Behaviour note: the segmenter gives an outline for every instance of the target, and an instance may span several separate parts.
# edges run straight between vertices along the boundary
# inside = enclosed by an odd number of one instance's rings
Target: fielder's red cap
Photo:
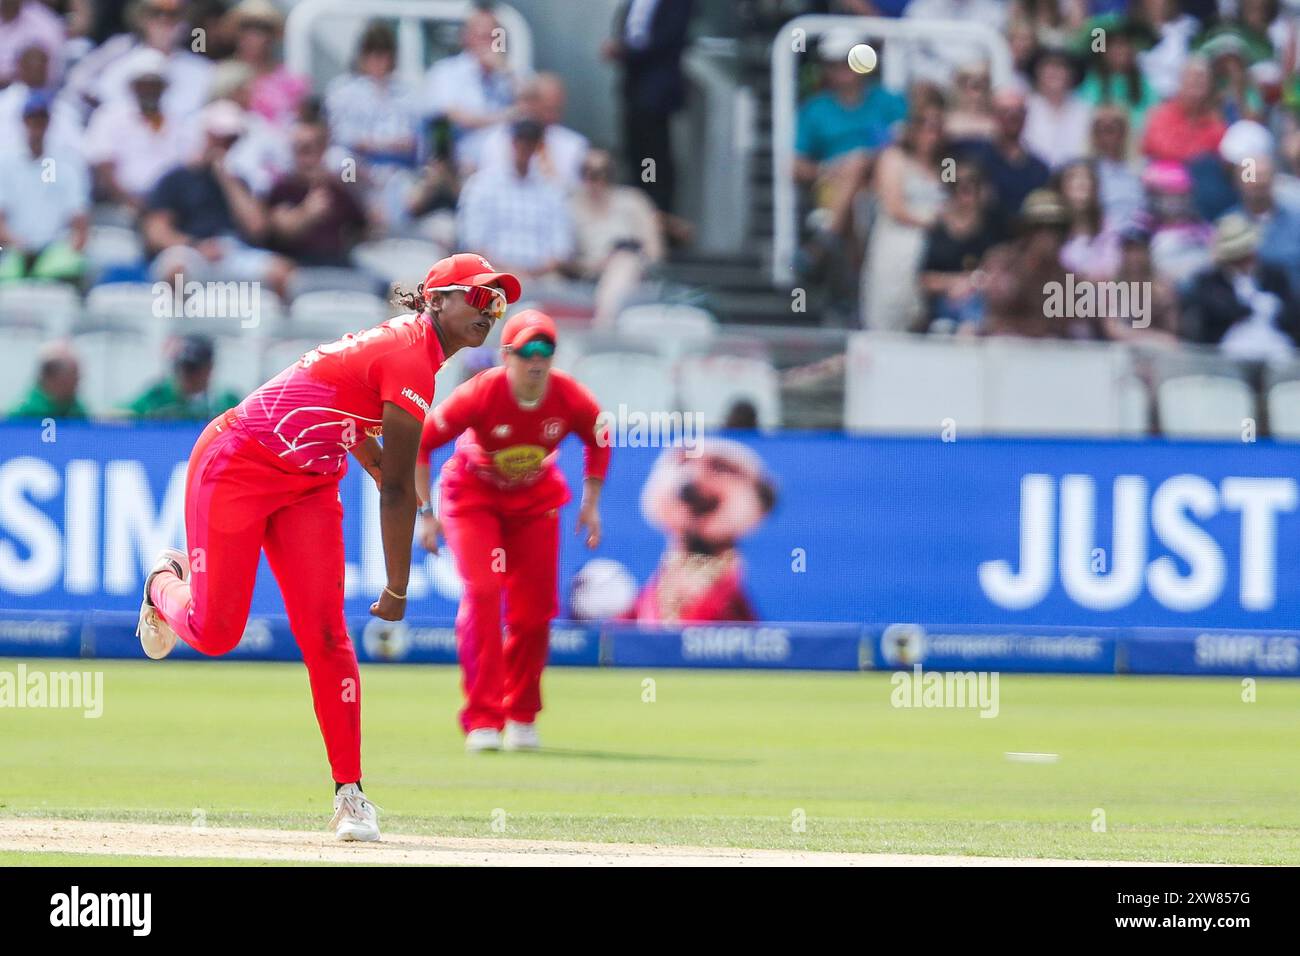
[[[426,297],[431,290],[455,285],[474,286],[488,286],[496,283],[505,294],[509,304],[517,301],[521,294],[521,284],[516,276],[494,270],[488,259],[473,253],[458,253],[435,262],[426,275],[423,285]]]
[[[533,309],[528,309],[517,313],[508,319],[503,327],[501,342],[503,348],[519,348],[534,339],[543,337],[558,343],[558,336],[555,324],[551,317],[540,311]]]

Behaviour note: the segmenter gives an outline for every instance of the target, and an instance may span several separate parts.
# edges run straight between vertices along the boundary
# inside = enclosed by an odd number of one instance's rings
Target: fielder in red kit
[[[420,444],[417,485],[428,489],[430,452],[459,436],[454,453],[442,469],[439,507],[422,509],[421,542],[436,553],[439,533],[445,533],[465,586],[455,627],[466,703],[459,716],[469,751],[539,748],[535,717],[541,709],[540,681],[548,653],[550,621],[558,611],[557,576],[560,507],[570,500],[570,490],[556,463],[560,441],[571,431],[584,441],[584,483],[578,526],[587,532],[587,545],[594,549],[600,541],[599,499],[610,456],[607,435],[598,432],[599,405],[590,392],[566,373],[550,369],[558,334],[552,319],[539,311],[527,310],[508,319],[502,333],[503,366],[484,371],[455,389],[426,419]],[[502,628],[502,595],[505,599],[505,637]]]
[[[344,614],[344,546],[339,488],[351,452],[379,484],[382,537],[388,582],[370,612],[386,621],[403,618],[418,497],[414,471],[422,424],[434,396],[435,374],[447,356],[462,348],[482,345],[494,322],[521,293],[517,278],[496,271],[478,255],[460,254],[435,263],[416,293],[402,297],[411,313],[312,350],[206,427],[192,452],[186,479],[185,519],[188,554],[171,548],[161,554],[146,579],[138,632],[148,657],[164,658],[180,639],[207,656],[226,654],[239,643],[247,623],[260,553],[265,551],[281,591],[292,630],[308,670],[315,708],[336,787],[334,829],[339,840],[378,840],[377,812],[361,791],[359,673]]]

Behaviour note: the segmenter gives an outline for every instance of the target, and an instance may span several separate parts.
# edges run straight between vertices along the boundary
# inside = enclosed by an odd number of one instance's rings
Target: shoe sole
[[[369,833],[362,833],[346,832],[340,831],[335,834],[337,841],[344,842],[379,842],[381,838],[379,832]]]
[[[143,633],[146,628],[146,617],[151,610],[156,612],[156,606],[152,604],[149,592],[153,579],[159,571],[152,571],[146,575],[143,598],[137,623],[136,636],[140,639],[142,650],[149,659],[159,660],[169,656],[179,639],[172,628],[162,618],[161,614],[157,614],[158,621],[153,629],[159,631],[167,646],[159,653],[153,653],[147,644]],[[186,555],[177,549],[165,549],[164,554],[168,555],[173,564],[179,567],[180,571],[172,571],[183,581],[188,580]],[[165,641],[170,634],[170,642]]]

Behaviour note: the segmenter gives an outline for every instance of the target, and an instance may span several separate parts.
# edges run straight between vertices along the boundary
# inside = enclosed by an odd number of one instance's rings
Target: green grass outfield
[[[464,755],[456,724],[458,672],[450,667],[368,666],[363,675],[366,785],[387,832],[845,851],[1300,865],[1300,681],[1260,680],[1255,703],[1244,703],[1239,679],[1001,676],[999,716],[983,720],[975,710],[894,709],[889,675],[551,668],[546,677],[547,708],[539,725],[548,750],[540,754]],[[298,664],[27,661],[28,669],[103,669],[105,705],[99,720],[65,710],[0,709],[0,814],[187,823],[200,811],[208,824],[321,830],[330,816],[332,791],[302,669]],[[1056,763],[1011,763],[1005,752],[1059,753]],[[494,811],[505,811],[506,833],[493,830]],[[1094,832],[1094,810],[1105,811],[1105,832]],[[8,852],[0,863],[32,862],[32,858]],[[654,680],[654,702],[643,702],[647,678]],[[71,858],[46,853],[36,863]]]

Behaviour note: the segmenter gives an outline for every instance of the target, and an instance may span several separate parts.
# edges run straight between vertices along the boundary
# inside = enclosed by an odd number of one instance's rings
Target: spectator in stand
[[[976,42],[964,42],[945,35],[942,39],[928,40],[908,44],[908,76],[912,81],[923,80],[935,83],[945,88],[950,87],[953,74],[962,64],[976,62],[987,55],[986,47]],[[937,20],[979,24],[1003,31],[1007,22],[1007,5],[997,0],[911,0],[904,13],[904,17],[911,20]]]
[[[1051,296],[1060,294],[1068,278],[1059,260],[1069,228],[1069,211],[1059,194],[1048,188],[1032,191],[1026,199],[1020,214],[1020,237],[1015,243],[999,247],[991,253],[986,329],[989,334],[1034,337],[1096,339],[1105,336],[1101,318],[1078,318],[1063,314],[1071,310],[1052,307]]]
[[[1121,244],[1116,225],[1105,220],[1099,194],[1099,185],[1094,166],[1089,161],[1079,160],[1064,167],[1057,176],[1056,188],[1067,208],[1070,221],[1067,239],[1061,253],[1061,264],[1078,279],[1101,281],[1113,279],[1121,265]]]
[[[1093,110],[1091,148],[1103,214],[1107,221],[1121,225],[1135,222],[1145,207],[1145,196],[1140,176],[1128,159],[1129,128],[1126,110],[1114,105],[1102,105]]]
[[[946,136],[951,140],[991,141],[996,134],[997,122],[993,112],[991,93],[991,82],[988,64],[982,61],[961,66],[956,72],[954,78],[955,103],[946,115],[945,128]]]
[[[613,158],[605,150],[593,149],[586,154],[581,171],[582,185],[570,199],[576,239],[574,267],[579,278],[596,282],[596,304],[594,324],[603,327],[612,326],[628,295],[642,279],[646,270],[660,261],[664,253],[664,242],[655,208],[639,189],[614,184]]]
[[[1227,127],[1216,106],[1209,64],[1201,57],[1191,57],[1183,67],[1178,92],[1173,98],[1152,108],[1143,138],[1143,153],[1152,160],[1165,160],[1184,163],[1204,154],[1216,152]]]
[[[1251,51],[1248,43],[1237,33],[1220,33],[1200,46],[1197,53],[1209,61],[1218,111],[1228,125],[1242,119],[1260,119],[1263,113],[1264,102],[1247,68],[1249,64],[1266,60],[1268,55],[1256,59],[1258,54]]]
[[[620,10],[614,36],[603,45],[604,56],[624,67],[621,88],[624,154],[628,169],[634,171],[633,184],[645,191],[662,213],[671,214],[677,181],[671,139],[671,117],[685,104],[686,82],[681,66],[694,0],[628,0]],[[648,180],[641,174],[645,160],[654,160],[655,175]],[[683,235],[679,225],[670,220],[676,234]]]
[[[0,281],[28,278],[73,281],[80,277],[85,267],[83,253],[88,235],[90,192],[89,176],[78,154],[47,148],[46,137],[50,122],[51,97],[43,91],[31,92],[23,111],[24,138],[9,151],[0,155],[0,253]]]
[[[83,146],[85,158],[92,168],[97,196],[107,202],[125,206],[137,213],[162,175],[185,158],[190,140],[180,120],[165,115],[161,108],[161,100],[166,86],[164,57],[155,50],[141,49],[132,54],[130,65],[132,101],[109,104],[97,110],[88,126]]]
[[[303,265],[320,266],[347,266],[350,249],[364,236],[369,224],[357,183],[344,183],[338,175],[323,164],[328,142],[328,128],[319,120],[299,122],[291,131],[294,171],[278,182],[267,197],[271,247]]]
[[[857,34],[829,33],[821,39],[818,49],[824,90],[809,98],[800,108],[796,126],[794,175],[798,181],[811,187],[820,213],[812,218],[817,225],[806,254],[819,263],[822,256],[853,235],[855,198],[867,184],[876,153],[891,141],[891,128],[908,114],[906,100],[854,71],[847,64],[847,52],[858,40]]]
[[[874,329],[895,330],[913,329],[925,323],[917,279],[923,256],[927,231],[934,225],[945,196],[940,176],[940,161],[946,156],[942,111],[930,108],[915,112],[908,121],[898,143],[883,150],[876,166],[874,184],[880,207],[872,229],[862,273],[863,291],[861,295],[863,326]]]
[[[1131,0],[1127,16],[1145,28],[1156,38],[1153,46],[1139,53],[1139,64],[1148,83],[1162,100],[1174,96],[1180,84],[1180,77],[1189,53],[1191,39],[1202,29],[1197,19],[1181,10],[1179,0]],[[1088,27],[1110,28],[1120,18],[1116,15],[1089,22]]]
[[[230,22],[235,38],[234,58],[253,69],[248,108],[274,126],[286,131],[298,117],[301,105],[310,90],[310,83],[306,78],[290,72],[282,63],[277,49],[283,28],[283,15],[270,0],[241,0],[230,13]]]
[[[965,143],[961,150],[982,167],[993,189],[997,204],[1004,210],[1018,210],[1029,192],[1046,184],[1050,176],[1050,171],[1046,163],[1025,147],[1023,137],[1026,115],[1025,97],[1017,90],[1008,87],[994,93],[993,105],[997,126],[995,138],[990,142]]]
[[[1077,68],[1073,59],[1062,49],[1045,49],[1040,52],[1033,69],[1035,83],[1034,92],[1028,97],[1023,137],[1025,146],[1055,170],[1085,154],[1090,130],[1090,106],[1072,91],[1077,79]]]
[[[1256,229],[1260,238],[1258,257],[1262,263],[1282,270],[1287,275],[1290,288],[1300,294],[1300,207],[1280,200],[1275,187],[1275,168],[1271,157],[1264,155],[1255,159],[1251,175],[1242,176],[1238,186],[1242,202],[1234,211],[1246,217]]]
[[[135,33],[106,44],[83,59],[69,78],[69,87],[92,105],[107,106],[130,101],[136,58],[140,53],[153,52],[160,56],[166,87],[161,102],[162,111],[170,117],[179,119],[189,117],[198,112],[206,102],[213,69],[212,62],[190,50],[190,32],[186,22],[187,7],[184,0],[140,0],[128,13]]]
[[[47,419],[86,419],[87,413],[77,396],[80,380],[80,366],[76,355],[66,342],[52,342],[42,349],[36,381],[28,393],[8,414],[8,418],[39,420]]]
[[[44,48],[33,44],[19,54],[16,79],[0,93],[0,144],[19,143],[26,137],[23,128],[23,111],[31,93],[40,91],[46,94],[50,101],[50,122],[46,140],[48,147],[81,154],[82,129],[79,110],[67,98],[58,95],[57,85],[49,73],[50,59]]]
[[[1150,232],[1139,226],[1129,226],[1122,231],[1120,237],[1121,257],[1119,270],[1114,279],[1121,283],[1128,283],[1130,288],[1149,288],[1149,314],[1144,316],[1111,314],[1104,315],[1105,337],[1111,340],[1166,346],[1177,345],[1180,326],[1178,297],[1173,285],[1155,273],[1150,250]],[[1110,298],[1105,296],[1103,307],[1110,305]]]
[[[471,176],[462,190],[459,202],[457,224],[461,246],[489,257],[497,268],[530,280],[556,276],[562,266],[571,260],[574,250],[573,226],[564,192],[554,183],[542,177],[530,174],[531,161],[541,142],[543,131],[533,120],[519,120],[514,124],[512,143],[515,162],[507,169],[484,169]]]
[[[19,56],[33,44],[44,50],[52,66],[51,75],[57,78],[61,71],[60,65],[65,33],[63,22],[44,4],[35,0],[0,0],[0,88],[16,79]]]
[[[1214,245],[1214,266],[1198,275],[1184,302],[1188,336],[1194,341],[1218,345],[1225,354],[1237,360],[1260,362],[1285,362],[1292,358],[1300,333],[1300,306],[1283,270],[1258,260],[1259,231],[1245,216],[1233,213],[1216,222]]]
[[[955,178],[945,184],[948,196],[934,225],[928,230],[920,277],[921,288],[928,300],[929,330],[934,331],[977,329],[983,318],[983,300],[981,295],[979,266],[989,250],[1006,239],[1006,225],[998,212],[990,206],[990,189],[978,165],[967,162],[957,166]]]
[[[1149,164],[1143,174],[1143,183],[1147,191],[1147,207],[1152,217],[1151,255],[1156,273],[1180,288],[1210,262],[1209,248],[1213,232],[1212,227],[1198,219],[1192,199],[1192,181],[1185,168],[1177,163],[1165,161]]]
[[[490,10],[476,9],[463,23],[461,31],[462,52],[435,62],[426,75],[423,100],[428,106],[430,118],[447,120],[451,126],[455,163],[465,175],[482,164],[482,139],[491,128],[516,118],[513,108],[516,92],[516,80],[507,63],[505,31]]]
[[[206,107],[201,118],[205,145],[192,162],[175,168],[161,179],[150,196],[141,224],[148,250],[155,255],[152,267],[155,278],[168,280],[181,275],[186,280],[232,280],[265,282],[283,298],[293,266],[288,260],[253,245],[262,242],[267,236],[267,215],[247,186],[228,169],[228,156],[243,130],[243,113],[234,103],[219,101]]]
[[[238,404],[242,397],[230,390],[215,389],[212,382],[215,356],[212,339],[202,335],[193,334],[182,337],[177,344],[170,375],[153,384],[126,406],[126,411],[138,419],[207,422]]]
[[[227,60],[216,67],[211,89],[213,101],[224,100],[232,102],[241,109],[244,130],[229,157],[230,168],[260,197],[265,197],[275,182],[291,170],[293,162],[287,131],[274,125],[260,114],[251,110],[252,86],[255,76],[253,68],[237,60]]]
[[[332,80],[325,94],[325,109],[334,142],[355,154],[362,180],[370,190],[375,215],[390,223],[401,220],[405,209],[404,201],[415,181],[414,173],[418,156],[418,128],[420,111],[414,94],[396,73],[396,37],[386,24],[377,21],[370,24],[362,34],[353,73]]]
[[[1154,37],[1144,24],[1125,18],[1106,32],[1104,50],[1092,53],[1091,66],[1078,90],[1079,97],[1093,107],[1114,106],[1124,110],[1129,128],[1135,130],[1144,129],[1148,111],[1159,103],[1160,97],[1139,66],[1139,50],[1154,45]]]
[[[542,143],[532,161],[532,171],[552,180],[568,193],[579,185],[582,162],[590,146],[586,137],[563,125],[566,97],[563,81],[555,73],[539,73],[529,79],[520,91],[516,110],[520,117],[537,122],[543,129]],[[502,123],[487,132],[483,138],[481,153],[483,167],[508,167],[512,161],[510,124]]]

